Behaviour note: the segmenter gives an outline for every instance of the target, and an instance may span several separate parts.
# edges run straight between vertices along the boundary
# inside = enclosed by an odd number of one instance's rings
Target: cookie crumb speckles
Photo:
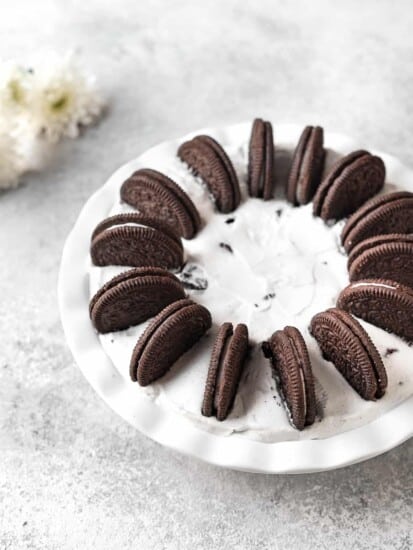
[[[233,253],[233,250],[231,246],[227,243],[222,242],[218,244],[220,245],[219,246],[224,249],[231,253]]]
[[[278,208],[275,212],[276,215],[279,219],[282,216],[284,209],[282,208]]]
[[[387,348],[385,352],[384,357],[388,357],[399,351],[399,349],[395,348]]]
[[[233,217],[231,218],[227,218],[225,221],[226,224],[231,224],[235,222],[235,218]]]
[[[319,423],[323,419],[328,400],[328,395],[326,391],[323,386],[317,378],[314,378],[315,391],[316,395],[316,419]]]
[[[200,291],[205,291],[208,287],[208,280],[206,276],[205,271],[199,266],[195,264],[189,263],[184,265],[184,266],[180,272],[176,274],[177,277],[181,282],[184,287],[189,290]]]
[[[272,354],[271,352],[271,348],[270,347],[269,342],[265,341],[261,343],[261,349],[263,354],[265,358],[270,358]]]

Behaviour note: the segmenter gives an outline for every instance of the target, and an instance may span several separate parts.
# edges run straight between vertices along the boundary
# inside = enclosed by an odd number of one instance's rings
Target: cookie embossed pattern
[[[375,344],[388,375],[388,384],[383,397],[374,401],[362,399],[337,368],[323,357],[317,342],[309,333],[310,322],[314,315],[334,306],[341,291],[348,285],[347,258],[341,245],[342,221],[328,224],[313,215],[312,203],[296,207],[287,202],[284,193],[293,154],[303,128],[277,124],[273,136],[263,130],[263,158],[268,158],[268,140],[275,142],[273,198],[268,197],[268,160],[263,181],[254,173],[257,190],[265,183],[265,198],[248,197],[248,163],[251,122],[219,130],[207,129],[180,140],[162,144],[121,168],[87,204],[67,242],[62,263],[59,292],[62,317],[69,344],[84,373],[98,391],[115,410],[142,431],[160,442],[217,464],[253,471],[313,471],[340,466],[383,452],[411,435],[405,419],[411,417],[412,378],[408,365],[413,351],[406,341],[360,319],[360,328]],[[188,297],[211,312],[214,325],[161,378],[144,388],[132,383],[129,377],[129,363],[136,342],[151,323],[150,319],[124,330],[97,335],[80,309],[106,282],[131,266],[94,266],[90,263],[88,247],[94,227],[108,216],[136,212],[131,205],[119,200],[121,185],[139,169],[154,170],[167,176],[187,193],[200,215],[201,227],[186,233],[192,239],[184,241],[184,264],[172,272],[183,284]],[[261,344],[286,325],[298,327],[311,360],[315,397],[315,422],[298,431],[285,408],[285,397],[269,361],[262,355]],[[212,347],[220,326],[228,322],[248,325],[250,348],[232,408],[224,421],[202,415],[201,410]],[[359,145],[342,136],[327,133],[324,137],[325,153],[317,149],[314,158],[324,157],[324,179],[337,160],[359,149]],[[386,184],[382,193],[411,190],[412,174],[393,158],[380,154],[386,166]],[[201,165],[198,175],[193,174],[177,155],[178,147],[197,134],[213,136],[214,141],[202,139],[196,146],[195,161]],[[226,174],[214,163],[214,186],[204,185],[208,176],[202,157],[212,159],[214,155],[224,159]],[[232,164],[240,185],[240,198],[234,188],[234,176],[216,144],[221,144]],[[343,168],[327,192],[330,206],[339,181],[348,181]],[[405,418],[399,430],[390,429],[392,418]],[[210,193],[221,201],[221,213],[215,209]],[[85,270],[89,270],[90,288],[86,288]],[[312,199],[317,187],[313,184],[308,188]],[[215,182],[226,181],[225,193]],[[80,292],[72,289],[76,279]],[[83,322],[83,337],[78,333]]]

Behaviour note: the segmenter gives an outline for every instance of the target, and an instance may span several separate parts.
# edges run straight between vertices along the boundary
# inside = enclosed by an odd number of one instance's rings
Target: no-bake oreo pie
[[[324,437],[373,418],[386,399],[391,403],[404,398],[413,384],[406,369],[396,368],[398,380],[387,380],[386,370],[396,354],[406,354],[413,330],[413,317],[406,314],[412,276],[410,216],[413,194],[406,191],[385,193],[385,164],[380,157],[363,150],[347,151],[334,164],[322,128],[309,126],[294,140],[281,140],[271,122],[255,119],[248,135],[241,133],[222,143],[216,136],[199,135],[181,143],[178,149],[141,163],[120,185],[118,199],[91,237],[91,318],[105,349],[122,374],[129,370],[132,381],[162,406],[178,409],[194,422],[211,431],[247,433],[252,438],[271,441],[295,438],[300,430],[309,437]],[[403,330],[396,326],[396,314],[387,323],[370,311],[377,306],[403,309]],[[388,291],[354,291],[354,285],[382,277],[386,272]],[[355,299],[362,294],[363,306]],[[395,211],[400,222],[391,217]]]

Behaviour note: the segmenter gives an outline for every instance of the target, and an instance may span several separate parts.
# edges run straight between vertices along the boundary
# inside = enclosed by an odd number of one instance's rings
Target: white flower
[[[0,114],[3,119],[17,116],[30,107],[31,99],[31,90],[33,77],[31,71],[23,68],[15,62],[9,61],[0,64]]]
[[[57,142],[62,136],[77,137],[81,126],[85,126],[93,122],[102,113],[103,103],[96,90],[93,78],[83,73],[76,65],[72,56],[67,56],[63,59],[50,55],[37,60],[27,69],[15,62],[0,62],[0,189],[17,186],[20,174],[29,170],[40,169],[53,150],[49,142]]]
[[[81,126],[85,126],[92,123],[101,113],[103,108],[103,102],[96,90],[93,78],[83,73],[75,64],[72,55],[60,60],[54,56],[43,60],[40,64],[34,66],[33,85],[29,117],[31,125],[36,133],[43,135],[51,141],[58,141],[62,136],[77,137]]]
[[[16,140],[11,133],[7,133],[4,129],[0,129],[0,189],[4,189],[18,186],[19,178],[22,168],[21,163],[21,158],[19,154]]]

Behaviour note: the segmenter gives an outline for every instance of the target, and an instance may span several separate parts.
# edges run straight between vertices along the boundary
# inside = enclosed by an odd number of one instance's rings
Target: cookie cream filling
[[[151,230],[155,230],[156,229],[149,225],[139,224],[141,223],[126,222],[128,223],[117,223],[110,226],[105,229],[104,231],[108,231],[121,227],[138,227],[147,229]]]
[[[365,286],[372,287],[378,287],[392,289],[396,289],[397,287],[395,286],[382,283],[364,282],[361,282],[357,283],[352,283],[352,288]]]
[[[192,240],[184,241],[185,265],[177,275],[185,284],[189,297],[208,308],[212,314],[213,326],[208,335],[181,358],[163,378],[145,389],[134,383],[135,392],[141,392],[163,409],[179,411],[187,420],[210,432],[264,441],[323,438],[348,430],[369,422],[413,394],[413,377],[410,370],[412,349],[401,339],[362,321],[383,359],[390,380],[385,396],[376,402],[365,402],[349,385],[331,363],[323,360],[317,344],[307,330],[313,315],[335,305],[339,293],[348,283],[346,264],[347,259],[340,245],[340,237],[343,221],[329,227],[312,214],[312,204],[293,208],[284,199],[282,189],[286,182],[293,149],[299,137],[296,131],[279,133],[275,127],[276,154],[275,161],[276,178],[275,199],[268,201],[248,197],[246,185],[249,133],[244,131],[212,134],[225,148],[235,166],[241,184],[242,200],[239,208],[229,214],[218,213],[213,207],[206,188],[176,156],[176,144],[165,143],[149,151],[133,163],[130,173],[142,167],[154,168],[168,175],[189,194],[201,214],[203,225],[197,236]],[[314,373],[318,420],[300,432],[291,426],[272,377],[270,364],[261,352],[260,343],[284,325],[295,325],[302,333],[307,344]],[[248,324],[253,350],[244,370],[232,411],[224,422],[201,416],[201,407],[211,351],[219,326],[225,321]],[[129,363],[133,348],[148,322],[130,329],[100,336],[101,344],[122,376],[129,380]],[[128,267],[111,266],[101,268],[89,265],[91,295],[107,281]],[[344,155],[351,151],[326,136],[327,164],[331,165],[337,158],[337,151]],[[120,201],[118,193],[114,193],[112,210],[102,213],[102,217],[134,210]],[[392,170],[391,158],[386,164],[388,180],[398,182],[401,189],[408,189],[409,181],[399,182],[397,166]],[[124,172],[118,184],[118,191],[126,176]],[[396,190],[388,184],[385,191]]]

